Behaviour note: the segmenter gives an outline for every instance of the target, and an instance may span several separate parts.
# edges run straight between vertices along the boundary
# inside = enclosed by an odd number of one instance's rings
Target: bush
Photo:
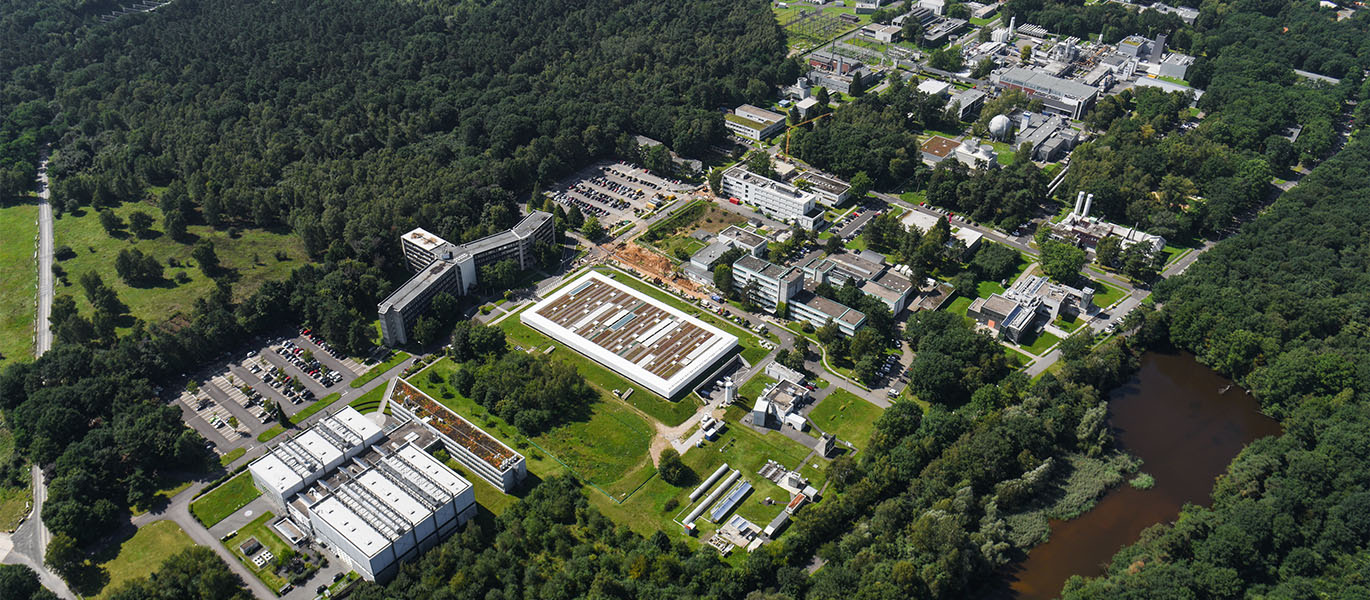
[[[1134,488],[1141,490],[1151,489],[1155,483],[1154,477],[1147,473],[1142,472],[1128,482]]]
[[[670,512],[678,508],[679,504],[679,500],[673,497],[667,500],[663,507],[663,512]]]
[[[76,257],[76,252],[68,245],[61,245],[56,248],[54,252],[55,257],[58,261],[71,259]]]
[[[659,463],[658,472],[665,481],[673,485],[682,486],[691,482],[695,476],[693,471],[683,463],[678,452],[671,448],[667,448],[662,454]]]

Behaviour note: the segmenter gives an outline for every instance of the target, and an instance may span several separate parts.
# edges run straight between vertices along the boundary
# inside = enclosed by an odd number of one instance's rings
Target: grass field
[[[25,485],[16,487],[0,486],[0,531],[11,531],[18,526],[28,511],[29,493],[29,486],[26,482]],[[0,463],[7,462],[13,453],[14,447],[13,434],[0,423]]]
[[[973,301],[967,297],[959,295],[947,304],[945,310],[959,315],[966,316],[969,308]]]
[[[139,577],[145,577],[160,567],[163,562],[171,556],[195,545],[188,535],[175,522],[164,520],[152,523],[139,529],[133,536],[118,547],[117,554],[105,561],[98,563],[108,577],[103,587],[94,598],[106,598],[110,592],[126,581]]]
[[[1032,360],[1026,355],[1008,346],[1003,346],[1009,365],[1014,368],[1022,367]]]
[[[843,389],[836,389],[819,403],[809,415],[809,419],[814,426],[858,447],[863,447],[867,444],[874,429],[874,423],[884,411],[867,401]]]
[[[301,422],[316,413],[327,408],[342,397],[340,393],[336,392],[316,401],[298,413],[290,417],[291,421],[295,423]],[[285,432],[285,426],[278,424],[258,434],[257,438],[259,442],[266,442]]]
[[[1084,321],[1077,316],[1068,319],[1063,316],[1058,317],[1052,324],[1057,327],[1069,333],[1075,333],[1080,327],[1084,325]]]
[[[531,439],[532,443],[554,455],[555,459],[529,460],[529,469],[544,478],[559,474],[563,468],[557,461],[574,471],[582,480],[599,486],[614,495],[629,492],[653,473],[655,469],[647,458],[651,441],[655,434],[655,428],[635,412],[606,395],[589,407],[588,419],[566,423]],[[509,446],[527,455],[532,449],[525,441],[526,437],[514,427],[456,391],[448,382],[460,366],[448,359],[442,359],[409,379],[411,383]],[[442,384],[429,381],[429,372],[441,375]]]
[[[213,526],[262,494],[255,486],[250,473],[244,471],[203,496],[193,501],[190,506],[192,514],[207,527]]]
[[[681,458],[701,480],[725,462],[741,472],[743,478],[756,488],[738,506],[736,512],[762,527],[783,510],[783,504],[767,506],[762,502],[767,496],[782,503],[789,500],[789,494],[771,482],[758,476],[757,472],[768,460],[773,459],[791,469],[798,467],[816,488],[822,488],[825,477],[823,470],[826,461],[816,458],[811,459],[817,466],[800,463],[809,453],[809,449],[775,432],[763,435],[739,424],[737,419],[747,411],[735,405],[728,413],[728,425],[716,441],[708,442],[701,448],[691,448]],[[644,535],[657,530],[672,532],[680,530],[673,518],[683,518],[688,510],[688,494],[700,481],[695,481],[683,487],[674,486],[658,478],[652,478],[622,504],[618,504],[599,494],[589,494],[590,503],[616,522]],[[695,523],[701,532],[689,543],[694,544],[706,539],[718,528],[704,516]],[[673,498],[679,504],[669,511],[666,506]]]
[[[221,466],[226,467],[234,461],[246,454],[246,448],[236,448],[221,456],[220,461]]]
[[[348,405],[364,414],[374,412],[378,409],[383,399],[387,386],[377,386]]]
[[[259,569],[248,559],[244,557],[239,547],[244,542],[251,538],[255,538],[268,550],[277,557],[285,555],[287,551],[291,551],[289,545],[278,536],[269,526],[276,516],[269,510],[247,525],[241,528],[238,533],[224,542],[225,547],[250,571],[270,589],[279,590],[285,585],[286,581],[273,573],[273,564],[269,562]]]
[[[370,382],[409,358],[411,355],[402,351],[393,351],[391,355],[384,361],[371,368],[365,373],[354,380],[348,385],[352,388],[359,388]]]
[[[1041,356],[1060,341],[1060,338],[1050,333],[1043,331],[1037,335],[1029,344],[1023,344],[1024,349],[1033,354]]]
[[[776,382],[777,380],[762,373],[758,373],[740,387],[737,391],[737,396],[753,400],[759,397],[764,390],[766,386]]]
[[[211,279],[205,276],[191,258],[192,243],[179,243],[160,232],[162,215],[158,207],[150,203],[128,203],[112,210],[123,219],[136,210],[147,213],[157,221],[151,239],[140,239],[126,232],[114,239],[100,226],[97,212],[89,209],[61,216],[55,220],[55,246],[71,246],[77,257],[57,263],[66,271],[67,285],[58,282],[56,293],[74,296],[83,314],[89,315],[91,308],[78,284],[79,276],[88,271],[98,272],[105,283],[114,289],[133,317],[154,323],[162,322],[179,313],[189,315],[195,300],[204,296],[215,287]],[[187,230],[192,239],[209,239],[214,242],[217,254],[223,267],[236,274],[234,290],[235,299],[241,299],[252,293],[265,281],[283,279],[306,258],[302,244],[295,236],[256,229],[245,229],[237,238],[203,225],[192,225]],[[132,287],[119,278],[114,269],[115,256],[124,248],[136,248],[157,258],[166,268],[168,259],[175,259],[181,267],[167,267],[161,284]],[[290,259],[279,262],[273,255],[283,251]],[[190,280],[186,283],[175,282],[182,272]],[[120,331],[131,328],[132,322],[123,322]]]
[[[1122,299],[1126,294],[1123,290],[1112,285],[1103,282],[1097,279],[1091,279],[1090,282],[1095,291],[1093,298],[1093,303],[1101,309],[1105,309]]]
[[[32,358],[33,348],[32,344],[37,282],[37,275],[35,258],[37,227],[36,222],[38,211],[36,204],[26,204],[0,208],[0,366],[18,360],[28,361]]]

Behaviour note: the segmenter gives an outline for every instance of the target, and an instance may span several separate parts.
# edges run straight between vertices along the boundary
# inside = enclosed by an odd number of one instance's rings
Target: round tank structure
[[[990,120],[989,127],[989,131],[992,137],[998,140],[1003,140],[1011,133],[1012,125],[1010,118],[1005,115],[997,115]]]

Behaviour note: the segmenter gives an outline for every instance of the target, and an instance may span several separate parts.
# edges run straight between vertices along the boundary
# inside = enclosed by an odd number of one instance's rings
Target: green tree
[[[99,221],[102,227],[109,235],[113,236],[120,232],[124,226],[124,222],[111,210],[107,208],[98,212]]]
[[[874,182],[865,171],[859,171],[850,180],[850,185],[849,198],[855,200],[859,204],[874,187]]]
[[[977,79],[983,79],[989,75],[992,72],[996,65],[993,59],[987,57],[978,62],[972,70],[971,77]]]
[[[1086,255],[1083,250],[1069,244],[1045,238],[1039,245],[1041,256],[1041,265],[1044,273],[1052,279],[1060,283],[1073,284],[1080,276],[1080,271],[1086,261]]]
[[[63,533],[55,533],[49,542],[43,563],[64,579],[71,581],[82,572],[86,565],[86,558],[84,553],[73,538]]]
[[[716,196],[718,196],[722,194],[721,184],[724,170],[720,167],[715,167],[710,172],[708,176],[708,181],[711,192]]]
[[[605,231],[597,216],[592,215],[586,219],[581,228],[581,232],[591,241],[597,241],[605,235]]]
[[[677,451],[669,447],[661,452],[658,465],[658,472],[664,481],[676,486],[682,486],[690,484],[696,477],[695,473],[683,463]]]
[[[146,237],[155,221],[155,219],[143,211],[136,210],[131,212],[128,218],[129,228],[134,235],[140,237]]]
[[[748,171],[760,176],[774,179],[776,176],[772,163],[770,155],[764,151],[754,151],[747,157],[746,166]]]
[[[725,297],[733,297],[733,274],[731,265],[727,264],[719,264],[714,267],[713,274],[713,281],[714,285]]]
[[[1116,236],[1107,236],[1098,242],[1095,248],[1095,258],[1097,263],[1104,266],[1111,267],[1116,264],[1121,255],[1122,247],[1122,239]]]
[[[221,269],[220,261],[216,251],[215,245],[212,240],[205,238],[196,243],[192,250],[191,256],[197,263],[201,271],[208,277],[215,277],[220,273]]]

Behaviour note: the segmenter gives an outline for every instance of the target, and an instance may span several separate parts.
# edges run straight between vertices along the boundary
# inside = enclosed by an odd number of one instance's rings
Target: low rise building
[[[866,315],[859,310],[853,309],[833,300],[817,295],[809,284],[805,289],[791,299],[788,305],[790,318],[808,322],[815,327],[823,327],[830,321],[836,324],[841,334],[848,337],[852,336],[866,324]]]
[[[1066,120],[1058,115],[1044,116],[1035,119],[1032,114],[1023,114],[1022,119],[1022,127],[1018,133],[1016,145],[1020,147],[1027,143],[1032,149],[1033,160],[1051,162],[1063,159],[1078,141],[1078,133],[1071,128]]]
[[[502,492],[510,493],[519,486],[527,475],[526,458],[446,406],[441,404],[416,387],[399,378],[394,378],[386,388],[387,406],[398,419],[421,422],[455,461]]]
[[[806,119],[817,116],[817,110],[819,103],[817,99],[813,97],[806,97],[796,102],[795,106],[802,118]]]
[[[918,294],[909,278],[892,271],[887,271],[861,284],[861,291],[884,302],[892,315],[897,315],[908,306],[911,299]]]
[[[1124,248],[1140,243],[1145,245],[1152,252],[1160,252],[1167,242],[1164,237],[1144,232],[1134,227],[1126,227],[1088,216],[1092,207],[1093,195],[1080,191],[1077,196],[1072,212],[1062,221],[1051,226],[1051,232],[1054,237],[1085,248],[1094,248],[1104,238],[1114,236],[1120,238]]]
[[[922,80],[918,85],[916,89],[920,92],[932,96],[948,96],[953,88],[952,84],[931,78]]]
[[[796,185],[805,188],[816,196],[817,201],[831,207],[839,206],[849,198],[851,188],[850,184],[837,178],[821,174],[814,171],[807,171],[796,176],[794,181]]]
[[[1079,119],[1093,106],[1099,95],[1097,88],[1075,81],[1065,79],[1023,67],[1013,67],[992,77],[993,83],[1001,89],[1023,91],[1028,97],[1042,100],[1046,108],[1074,119]]]
[[[896,26],[873,23],[864,26],[859,30],[859,34],[865,37],[884,43],[892,43],[899,40],[902,34],[902,28]]]
[[[766,255],[768,239],[763,235],[732,225],[718,233],[718,239],[735,247],[745,249],[750,255],[760,257]]]
[[[972,141],[960,145],[955,148],[953,155],[958,161],[972,168],[998,168],[997,154],[992,146],[988,144],[979,144]]]
[[[731,113],[725,115],[725,125],[729,130],[742,137],[757,141],[769,138],[783,130],[786,119],[784,115],[747,104],[738,107]]]
[[[1158,74],[1163,77],[1167,77],[1182,80],[1186,78],[1187,70],[1194,62],[1194,57],[1177,53],[1171,53],[1166,55],[1158,66]]]
[[[949,41],[951,37],[957,34],[966,28],[969,24],[967,20],[956,18],[946,18],[934,23],[924,31],[924,44],[934,47],[943,45]]]
[[[954,106],[956,107],[958,120],[964,121],[977,114],[984,104],[986,95],[983,91],[974,88],[970,88],[953,94],[949,99],[947,105],[949,109]]]
[[[778,220],[812,230],[821,219],[821,212],[815,208],[816,195],[802,190],[794,186],[752,173],[740,164],[726,170],[723,175],[721,184],[723,195],[758,208],[762,212]]]
[[[975,300],[968,310],[967,315],[990,328],[1002,337],[1016,343],[1035,328],[1040,317],[1049,323],[1059,317],[1071,318],[1087,313],[1092,303],[1094,290],[1088,287],[1081,289],[1051,282],[1045,276],[1027,275],[1019,279],[1008,291]]]
[[[436,459],[427,450],[437,444],[433,433],[425,423],[410,419],[386,431],[348,406],[295,436],[282,442],[248,467],[254,481],[274,508],[368,581],[389,580],[398,570],[398,565],[435,546],[477,513],[473,485]]]
[[[752,424],[758,427],[772,427],[779,428],[787,423],[799,430],[803,430],[804,417],[799,414],[799,409],[809,401],[809,394],[807,389],[791,381],[781,380],[767,386],[757,399],[752,412]]]
[[[960,145],[959,142],[939,136],[934,136],[920,145],[920,152],[924,162],[930,165],[935,165],[953,154],[956,147]]]

